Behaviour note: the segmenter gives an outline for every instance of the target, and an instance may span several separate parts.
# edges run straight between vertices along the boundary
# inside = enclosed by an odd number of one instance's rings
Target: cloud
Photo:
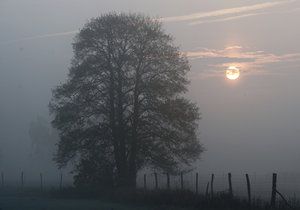
[[[220,71],[233,65],[238,67],[245,73],[254,74],[258,73],[267,72],[266,65],[275,63],[288,62],[300,61],[300,53],[290,53],[278,55],[278,54],[269,53],[262,51],[252,51],[246,50],[240,46],[229,46],[222,49],[210,49],[204,48],[200,50],[194,51],[188,51],[184,53],[190,60],[196,60],[200,59],[206,63],[207,67],[211,68],[212,72],[205,72],[211,75],[219,75]]]
[[[256,11],[264,10],[275,7],[281,5],[291,3],[295,1],[296,0],[281,0],[283,1],[268,2],[251,5],[238,7],[229,8],[211,11],[205,12],[195,13],[187,15],[161,18],[160,20],[164,22],[172,22],[193,21],[189,24],[191,25],[195,25],[208,22],[218,22],[231,20],[243,18],[253,16],[259,15],[266,14],[266,12],[258,12]]]
[[[41,39],[56,37],[64,36],[73,35],[79,32],[78,30],[74,30],[74,31],[61,32],[57,33],[53,33],[41,35],[28,37],[23,38],[19,39],[11,40],[3,42],[0,42],[0,45],[6,45],[20,42],[25,41]]]
[[[234,46],[229,46],[224,49],[227,50],[231,50],[238,49],[242,49],[243,47],[239,45],[232,45]]]

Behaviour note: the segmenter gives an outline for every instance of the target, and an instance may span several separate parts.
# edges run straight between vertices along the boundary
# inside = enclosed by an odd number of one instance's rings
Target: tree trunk
[[[116,87],[115,86],[116,78],[114,70],[111,64],[111,59],[109,55],[108,66],[109,70],[110,68],[110,77],[109,96],[109,100],[110,114],[109,112],[110,119],[110,123],[112,138],[114,150],[113,152],[116,163],[117,173],[117,178],[116,182],[117,186],[120,186],[125,185],[127,178],[126,172],[127,170],[121,156],[120,148],[120,144],[118,130],[116,120],[116,115],[115,100],[116,102],[115,91]]]
[[[139,85],[141,78],[140,71],[141,65],[140,62],[136,69],[135,82],[133,104],[133,112],[132,129],[132,133],[131,146],[130,144],[131,149],[129,157],[129,179],[130,187],[136,188],[137,167],[136,163],[138,148],[138,136],[139,106],[139,95],[140,89]]]
[[[123,107],[123,102],[124,94],[122,90],[123,88],[123,81],[122,72],[122,68],[120,65],[117,70],[117,84],[116,93],[117,99],[116,103],[117,125],[116,135],[117,137],[117,141],[119,145],[120,166],[119,171],[120,169],[120,178],[119,176],[120,182],[120,187],[126,187],[130,186],[129,176],[130,176],[128,169],[128,166],[126,152],[126,147],[124,131]]]

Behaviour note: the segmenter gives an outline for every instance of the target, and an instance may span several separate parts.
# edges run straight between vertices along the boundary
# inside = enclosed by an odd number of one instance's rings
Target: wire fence
[[[189,190],[201,194],[206,194],[208,190],[211,193],[212,174],[204,173],[193,171],[194,172],[183,173],[176,175],[155,172],[147,173],[139,173],[137,177],[137,188],[145,188],[148,190],[160,189],[181,190]],[[39,173],[28,173],[20,171],[22,172],[11,174],[0,173],[0,187],[5,188],[15,188],[19,189],[34,188],[46,191],[52,189],[60,189],[69,187],[73,187],[73,174],[59,172],[55,174]],[[213,185],[213,189],[214,193],[223,192],[229,193],[232,187],[232,194],[239,197],[246,198],[249,196],[246,174],[236,174],[232,173],[230,183],[229,180],[229,176],[226,172],[221,174],[214,174]],[[272,194],[273,181],[271,173],[265,174],[259,174],[253,173],[248,175],[252,199],[260,199],[269,200]],[[276,182],[276,190],[286,197],[291,199],[300,200],[300,174],[296,173],[279,173]]]
[[[50,173],[49,174],[45,173],[27,173],[23,171],[22,171],[18,173],[11,173],[7,174],[3,172],[1,172],[0,177],[0,188],[2,188],[1,192],[3,193],[8,192],[2,189],[19,189],[17,190],[26,189],[40,189],[41,191],[56,190],[71,187],[73,186],[73,178],[71,174],[69,173],[63,173],[61,172],[56,174]]]
[[[152,172],[154,173],[139,174],[137,181],[138,188],[147,188],[147,190],[162,189],[171,189],[178,190],[182,189],[200,193],[201,195],[211,191],[212,174],[205,174],[197,172],[192,172],[176,175],[169,175],[164,173],[160,173]],[[272,194],[272,185],[273,187],[272,178],[273,180],[272,173],[268,174],[258,174],[254,173],[252,174],[248,174],[252,199],[270,199]],[[276,190],[277,190],[286,197],[296,199],[300,199],[300,174],[288,173],[282,173],[284,174],[279,174],[276,183]],[[246,174],[231,174],[231,183],[233,195],[245,198],[247,198],[249,193],[247,183]],[[222,192],[228,193],[230,188],[229,178],[227,172],[222,174],[214,174],[213,185],[213,190],[215,193]]]

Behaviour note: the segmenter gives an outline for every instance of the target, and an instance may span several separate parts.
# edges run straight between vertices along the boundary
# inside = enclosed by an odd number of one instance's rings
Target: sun
[[[239,78],[240,74],[240,70],[235,66],[229,66],[226,71],[226,75],[227,79],[231,80],[235,80]]]

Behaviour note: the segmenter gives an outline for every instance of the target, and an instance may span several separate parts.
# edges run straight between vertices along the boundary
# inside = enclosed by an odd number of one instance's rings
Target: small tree
[[[32,142],[31,141],[32,151],[32,157],[38,158],[40,160],[45,158],[51,160],[52,158],[53,153],[55,150],[55,144],[57,143],[58,137],[57,132],[51,128],[50,122],[40,116],[37,117],[37,118],[30,123],[28,132]]]
[[[200,118],[199,110],[196,105],[183,97],[188,83],[186,75],[190,68],[187,59],[172,43],[172,37],[163,31],[160,22],[149,17],[133,14],[107,14],[89,21],[78,34],[73,45],[74,55],[67,81],[56,88],[53,92],[53,97],[50,103],[50,110],[54,117],[53,124],[60,132],[60,140],[56,161],[62,167],[71,160],[77,161],[79,172],[83,172],[89,160],[100,161],[98,165],[107,165],[97,170],[104,170],[110,175],[113,171],[117,186],[135,187],[137,171],[146,166],[151,166],[171,172],[177,171],[182,164],[187,165],[198,158],[203,149],[196,136],[197,123]],[[96,174],[106,174],[100,172]]]

